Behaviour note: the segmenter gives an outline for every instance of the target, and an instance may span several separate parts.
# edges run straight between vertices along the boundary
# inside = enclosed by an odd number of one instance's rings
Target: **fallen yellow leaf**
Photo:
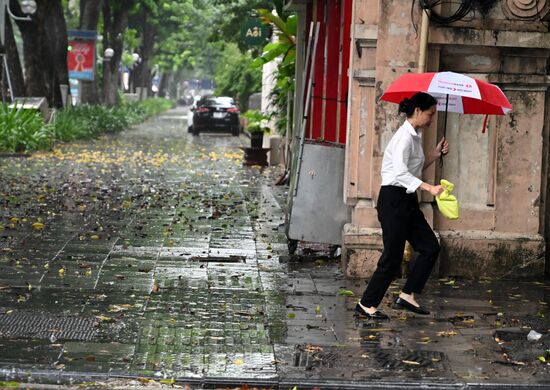
[[[437,332],[437,336],[444,337],[449,337],[454,336],[459,334],[455,331],[451,330],[449,331],[445,331]]]
[[[37,230],[43,230],[45,226],[44,224],[39,222],[36,222],[32,224],[32,227]]]
[[[97,316],[94,316],[98,319],[104,322],[112,322],[116,321],[112,318],[101,315]]]

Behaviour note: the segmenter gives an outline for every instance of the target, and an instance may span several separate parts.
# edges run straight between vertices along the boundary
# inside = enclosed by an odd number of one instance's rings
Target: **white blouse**
[[[392,137],[384,152],[381,171],[382,179],[382,185],[390,185],[404,187],[407,193],[414,193],[422,183],[421,177],[425,158],[422,146],[422,135],[417,133],[407,119]]]

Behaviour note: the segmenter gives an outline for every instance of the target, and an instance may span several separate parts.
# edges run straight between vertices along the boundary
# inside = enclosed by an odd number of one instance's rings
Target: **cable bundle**
[[[474,0],[461,0],[459,8],[457,9],[455,13],[449,16],[442,16],[434,11],[435,7],[446,2],[448,3],[452,1],[438,0],[419,0],[420,5],[422,9],[430,10],[430,19],[437,23],[444,25],[445,24],[449,24],[460,20],[467,16],[474,8]]]

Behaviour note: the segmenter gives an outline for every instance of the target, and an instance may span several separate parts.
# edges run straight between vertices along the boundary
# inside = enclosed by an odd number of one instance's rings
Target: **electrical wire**
[[[500,0],[418,0],[421,9],[430,11],[430,20],[436,23],[443,25],[454,23],[467,17],[469,13],[479,11],[484,17],[489,11]],[[460,4],[457,10],[451,15],[445,17],[434,11],[435,7],[443,4]],[[550,32],[550,23],[544,20],[540,10],[538,0],[535,5],[539,21],[547,26]],[[416,34],[418,37],[418,30],[416,22],[414,20],[413,13],[416,0],[413,0],[411,10],[411,20]]]
[[[434,0],[419,0],[419,3],[422,9],[430,10],[430,19],[435,22],[443,25],[450,24],[454,22],[458,21],[464,18],[473,10],[474,6],[473,7],[474,0],[461,0],[458,9],[452,15],[448,16],[443,16],[434,11],[435,7],[441,4],[448,3],[457,3],[456,1]]]

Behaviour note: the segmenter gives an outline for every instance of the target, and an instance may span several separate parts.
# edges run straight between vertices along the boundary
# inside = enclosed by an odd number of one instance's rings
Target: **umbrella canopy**
[[[409,98],[418,92],[428,93],[438,100],[437,110],[467,114],[504,115],[511,110],[512,106],[500,88],[496,85],[454,72],[429,72],[427,73],[408,73],[401,76],[385,91],[380,100],[399,103],[405,98]]]

